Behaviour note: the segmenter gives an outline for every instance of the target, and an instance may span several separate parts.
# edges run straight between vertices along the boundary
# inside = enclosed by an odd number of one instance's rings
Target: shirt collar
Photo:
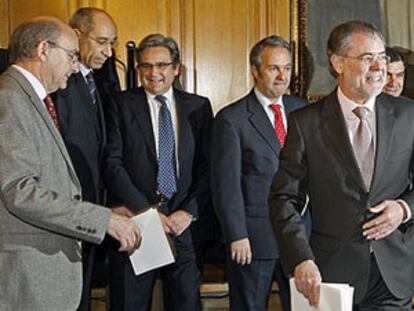
[[[167,98],[167,105],[168,107],[168,103],[173,103],[173,89],[174,88],[170,87],[167,92],[163,93],[165,94],[160,94],[158,95],[162,95]],[[147,97],[151,99],[151,101],[155,101],[155,97],[157,96],[149,92],[145,89],[145,94],[146,92]]]
[[[87,67],[82,63],[80,63],[80,67],[79,65],[80,71],[81,73],[84,78],[86,78],[86,76],[90,73],[94,71],[92,69]]]
[[[337,92],[338,100],[342,111],[344,116],[347,117],[349,116],[356,117],[353,112],[353,110],[357,107],[361,106],[361,104],[359,104],[353,101],[346,96],[338,85]],[[376,96],[370,98],[363,106],[370,110],[370,111],[375,112],[375,106]]]
[[[13,64],[12,66],[17,70],[26,78],[33,88],[38,97],[43,101],[47,95],[47,92],[45,88],[42,83],[41,83],[37,77],[27,70],[20,66]]]
[[[268,109],[269,105],[272,104],[278,104],[283,109],[284,109],[283,98],[283,96],[278,97],[280,98],[274,99],[270,99],[264,95],[259,91],[257,87],[255,87],[254,90],[256,96],[262,106],[266,109]]]

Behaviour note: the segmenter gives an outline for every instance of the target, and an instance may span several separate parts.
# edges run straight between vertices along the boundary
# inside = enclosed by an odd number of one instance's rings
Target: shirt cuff
[[[400,199],[399,199],[395,201],[398,203],[405,209],[406,213],[406,217],[407,218],[403,219],[403,223],[405,223],[412,219],[412,214],[411,210],[408,205],[404,200]]]

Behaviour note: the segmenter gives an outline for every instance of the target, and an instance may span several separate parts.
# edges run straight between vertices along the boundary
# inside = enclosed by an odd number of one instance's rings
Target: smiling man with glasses
[[[412,241],[413,228],[414,192],[413,188],[414,158],[414,105],[411,100],[382,93],[387,77],[387,60],[383,36],[373,25],[360,21],[349,21],[335,27],[328,38],[327,50],[332,72],[339,82],[337,88],[325,98],[291,115],[285,146],[280,155],[280,166],[273,182],[269,199],[272,222],[278,239],[285,272],[294,277],[296,288],[314,305],[318,305],[321,282],[348,283],[355,288],[353,311],[410,311],[414,286],[413,268],[414,256]],[[312,231],[308,242],[305,228],[300,218],[300,208],[309,197],[309,206],[312,217]]]
[[[115,97],[113,109],[108,114],[108,137],[105,179],[108,190],[108,197],[116,202],[125,202],[134,213],[144,210],[150,205],[157,205],[165,231],[171,238],[177,254],[175,263],[139,276],[135,276],[127,254],[116,254],[115,249],[110,252],[111,272],[110,292],[111,310],[123,310],[146,311],[150,309],[155,278],[160,274],[163,284],[163,293],[165,310],[196,311],[201,310],[199,289],[201,278],[198,252],[201,240],[199,233],[204,220],[211,210],[209,205],[208,150],[209,131],[212,115],[210,103],[207,98],[188,93],[173,87],[173,83],[180,71],[180,58],[178,46],[174,39],[158,34],[153,34],[144,38],[137,48],[137,55],[139,75],[142,86],[121,93]]]
[[[54,47],[64,49],[73,62],[78,57],[80,72],[70,78],[67,89],[54,95],[63,138],[67,147],[82,187],[84,201],[103,204],[104,200],[104,188],[101,174],[103,154],[106,141],[106,133],[102,100],[94,78],[94,70],[100,69],[112,54],[117,41],[117,30],[113,19],[102,9],[85,7],[80,9],[71,17],[69,24],[76,34],[79,44],[79,53],[74,53],[55,43],[51,42]],[[95,257],[96,248],[90,244],[84,242],[83,249],[84,277],[84,285],[82,299],[79,310],[89,310],[90,287]],[[114,207],[114,211],[123,213],[128,216],[132,215],[123,207]]]

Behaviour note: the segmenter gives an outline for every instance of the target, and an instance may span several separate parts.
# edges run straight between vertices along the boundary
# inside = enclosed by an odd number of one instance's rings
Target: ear
[[[76,28],[73,28],[73,30],[75,33],[78,39],[80,38],[81,34],[80,30]]]
[[[251,73],[254,78],[255,82],[257,80],[260,74],[259,71],[255,65],[251,65],[250,67]]]
[[[39,59],[43,62],[45,62],[50,52],[50,44],[45,41],[41,41],[37,46],[35,49],[36,54]]]
[[[343,57],[339,56],[335,54],[332,54],[330,58],[330,61],[333,68],[336,72],[339,75],[343,73],[344,64],[343,63]]]
[[[181,68],[181,63],[179,63],[179,65],[178,63],[174,69],[174,75],[177,76],[179,75]]]

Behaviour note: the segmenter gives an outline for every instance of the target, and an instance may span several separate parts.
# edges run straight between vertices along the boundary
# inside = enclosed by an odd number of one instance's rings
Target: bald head
[[[80,62],[88,68],[95,69],[100,69],[108,58],[112,56],[112,50],[117,41],[117,31],[115,23],[108,13],[101,9],[89,7],[79,9],[70,20],[69,25],[74,29],[77,34],[79,39],[80,57]]]
[[[73,29],[55,17],[41,16],[29,20],[19,25],[13,32],[11,36],[10,43],[11,61],[32,73],[43,85],[48,93],[52,92],[60,88],[65,88],[67,80],[72,73],[78,71],[78,46],[77,37]]]

